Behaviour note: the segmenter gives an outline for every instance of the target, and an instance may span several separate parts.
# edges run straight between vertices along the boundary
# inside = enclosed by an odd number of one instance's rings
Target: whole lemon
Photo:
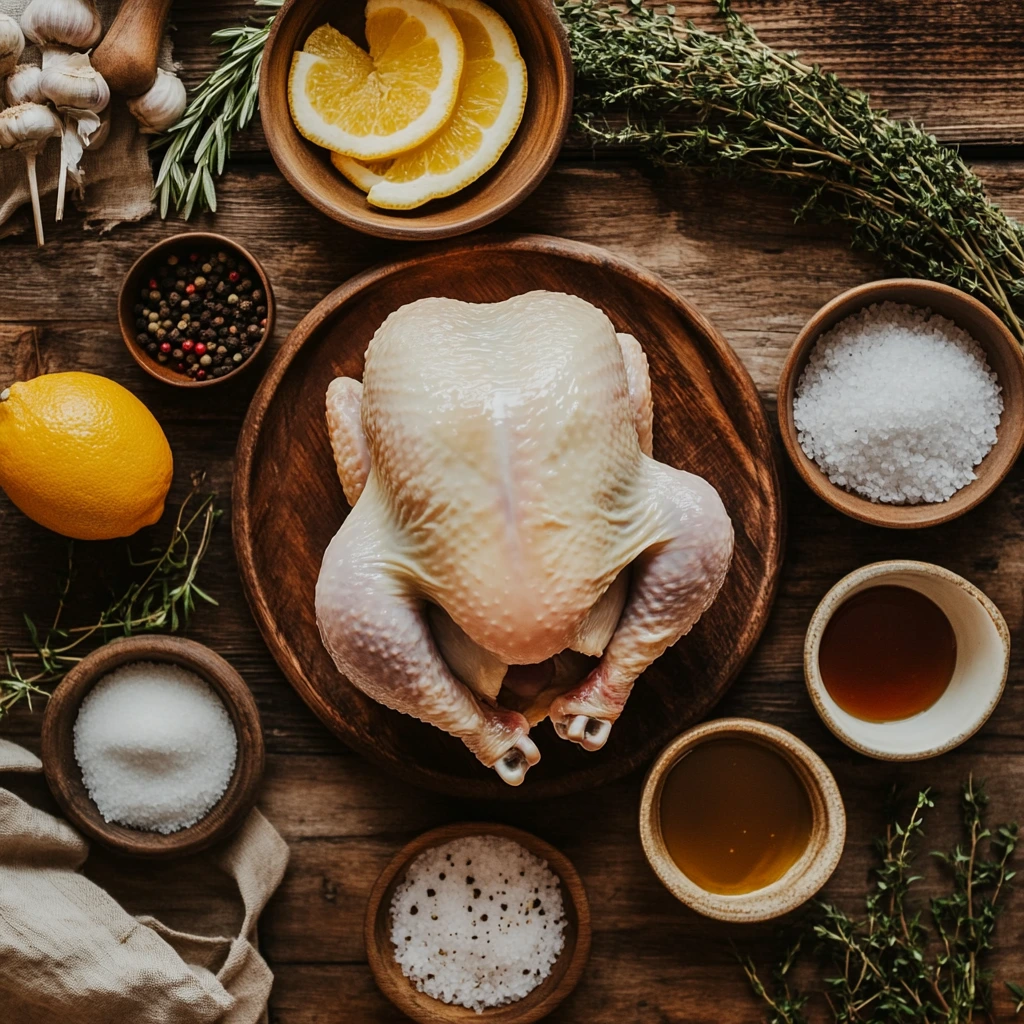
[[[128,536],[160,519],[173,474],[173,456],[162,428],[144,404],[126,389],[108,378],[84,372],[67,372],[44,375],[0,391],[0,485],[20,511],[47,528],[76,539],[95,540]]]

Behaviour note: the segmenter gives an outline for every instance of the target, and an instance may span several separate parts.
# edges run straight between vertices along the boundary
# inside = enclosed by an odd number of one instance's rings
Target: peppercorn
[[[202,356],[207,350],[207,345],[202,342],[195,343],[194,350],[198,356]]]
[[[195,375],[197,380],[206,380],[206,372],[202,369],[198,369]]]
[[[148,332],[142,332],[136,335],[136,340],[138,344],[143,345],[147,345],[149,341],[149,337]]]

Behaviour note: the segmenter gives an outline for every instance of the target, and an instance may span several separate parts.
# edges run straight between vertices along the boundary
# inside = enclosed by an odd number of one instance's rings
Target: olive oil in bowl
[[[762,889],[781,878],[802,857],[811,837],[813,821],[811,802],[804,784],[784,757],[756,739],[735,735],[710,738],[689,750],[667,773],[662,789],[660,807],[661,832],[669,855],[681,871],[704,891],[721,895],[742,895]]]

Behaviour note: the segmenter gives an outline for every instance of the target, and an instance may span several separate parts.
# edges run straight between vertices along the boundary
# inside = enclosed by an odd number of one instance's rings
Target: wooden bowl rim
[[[803,656],[805,686],[818,715],[834,736],[856,752],[877,760],[893,762],[910,762],[928,759],[951,751],[975,735],[991,717],[1003,696],[1010,666],[1011,640],[1009,629],[1000,609],[981,589],[965,578],[940,565],[924,561],[907,559],[892,559],[870,563],[848,573],[835,583],[816,606],[805,636]],[[817,662],[821,639],[828,622],[853,589],[868,581],[879,587],[894,575],[905,576],[915,574],[936,577],[962,590],[976,601],[989,617],[1000,639],[1004,653],[1002,675],[988,703],[978,709],[978,714],[944,742],[912,752],[894,753],[864,744],[851,737],[830,711],[823,698],[824,684]],[[905,722],[912,728],[912,718]]]
[[[457,822],[429,830],[404,845],[390,860],[374,883],[368,898],[364,919],[364,939],[372,973],[382,993],[400,1010],[419,1024],[435,1024],[442,1019],[463,1022],[500,1018],[500,1024],[531,1024],[553,1011],[577,986],[589,956],[592,930],[589,902],[583,882],[571,861],[558,849],[534,834],[498,822]],[[575,917],[575,943],[564,945],[555,966],[568,957],[568,963],[558,983],[540,999],[530,1002],[532,996],[542,988],[543,983],[522,999],[512,1003],[485,1009],[481,1014],[462,1006],[431,1000],[432,1016],[421,1016],[416,997],[431,998],[416,991],[399,967],[390,948],[381,948],[377,942],[376,929],[380,916],[390,914],[390,897],[411,861],[424,851],[452,840],[477,835],[490,835],[515,841],[535,855],[544,858],[561,882],[564,909]]]
[[[115,639],[94,651],[73,667],[49,698],[42,722],[41,753],[44,775],[53,796],[70,822],[90,838],[116,852],[143,858],[171,858],[197,853],[238,829],[256,801],[264,768],[265,752],[260,715],[252,693],[238,672],[220,655],[204,645],[182,637],[152,634]],[[114,668],[136,661],[170,662],[189,669],[208,682],[221,699],[232,720],[238,743],[234,773],[223,796],[198,823],[166,835],[105,821],[87,793],[74,755],[73,738],[64,748],[61,741],[72,732],[80,705],[93,686]]]
[[[557,62],[555,67],[528,68],[528,75],[539,74],[550,76],[558,86],[558,116],[556,122],[542,126],[548,138],[539,159],[520,184],[504,197],[473,216],[458,216],[459,205],[450,206],[451,220],[445,224],[428,224],[394,215],[392,223],[384,223],[329,201],[308,185],[291,164],[280,138],[280,132],[294,130],[285,96],[282,109],[279,97],[274,95],[268,73],[261,76],[259,105],[264,133],[273,159],[283,176],[302,197],[322,213],[336,221],[365,234],[386,239],[425,241],[449,238],[484,227],[519,205],[540,183],[550,170],[559,154],[571,121],[574,89],[574,70],[566,32],[551,0],[515,0],[544,21],[550,39],[555,43]],[[314,0],[285,0],[272,25],[264,50],[263,64],[268,67],[282,27],[299,7]]]
[[[846,316],[875,302],[886,301],[884,294],[897,287],[919,292],[923,301],[910,305],[929,306],[928,295],[941,294],[978,314],[991,328],[990,343],[992,348],[1001,348],[1015,368],[1019,389],[1024,392],[1024,353],[1006,326],[988,307],[966,292],[938,282],[912,278],[886,278],[858,285],[837,295],[818,310],[804,325],[790,349],[780,375],[777,391],[777,414],[784,448],[799,476],[817,496],[845,515],[872,525],[898,529],[918,529],[949,522],[970,511],[990,496],[1007,475],[1024,447],[1024,417],[1020,417],[1014,433],[1002,433],[985,459],[1012,447],[1004,468],[985,481],[973,480],[945,502],[911,505],[875,503],[832,483],[812,460],[807,457],[799,443],[793,418],[792,404],[797,380],[807,361],[814,345],[823,333],[823,324],[840,308],[847,307]],[[1007,394],[1006,382],[1001,381],[1004,402]],[[975,337],[979,345],[987,350],[989,344]],[[999,429],[1006,427],[1006,408]]]
[[[786,915],[813,897],[828,881],[842,857],[846,834],[846,817],[841,792],[831,771],[818,754],[796,736],[781,727],[748,718],[734,717],[712,720],[687,730],[667,745],[649,769],[642,787],[639,821],[641,841],[647,861],[663,885],[684,904],[708,918],[735,923],[756,923]],[[663,838],[660,817],[661,797],[666,777],[686,753],[705,742],[724,736],[736,736],[757,742],[781,756],[801,779],[811,803],[814,823],[807,849],[782,877],[763,888],[741,895],[726,895],[709,892],[688,878],[672,859]]]
[[[250,368],[256,361],[271,335],[275,321],[276,307],[272,284],[262,264],[245,246],[219,233],[206,231],[186,231],[169,236],[153,244],[136,259],[123,278],[118,298],[118,321],[123,341],[134,361],[150,376],[170,386],[186,389],[205,388],[232,380]],[[250,264],[259,277],[267,300],[267,326],[249,358],[236,370],[219,378],[211,377],[202,381],[193,380],[171,371],[166,371],[146,353],[140,352],[135,339],[135,333],[125,311],[130,298],[127,293],[129,284],[137,274],[165,250],[180,245],[185,245],[189,239],[210,242],[232,249]]]
[[[364,290],[417,265],[444,258],[455,251],[540,253],[591,266],[608,267],[629,275],[678,309],[716,349],[731,375],[737,378],[756,400],[771,458],[764,464],[778,507],[772,550],[763,554],[772,567],[770,585],[759,613],[749,620],[749,647],[733,668],[723,692],[744,667],[765,629],[779,588],[786,534],[786,495],[776,440],[752,377],[730,344],[705,316],[659,277],[643,267],[605,249],[587,243],[536,233],[495,233],[419,246],[412,256],[378,264],[348,279],[317,303],[293,329],[278,350],[252,398],[238,439],[232,489],[232,532],[237,563],[249,607],[271,654],[292,686],[322,722],[327,723],[328,705],[321,694],[308,685],[305,670],[287,643],[280,638],[274,618],[269,614],[251,543],[251,486],[257,443],[272,397],[305,343],[338,310]],[[343,742],[405,782],[450,794],[511,802],[552,798],[610,782],[646,764],[660,746],[656,741],[639,753],[595,776],[591,769],[583,786],[566,787],[560,779],[491,791],[483,781],[462,779],[456,792],[447,777],[420,766],[404,767],[378,756],[376,749],[347,734]]]

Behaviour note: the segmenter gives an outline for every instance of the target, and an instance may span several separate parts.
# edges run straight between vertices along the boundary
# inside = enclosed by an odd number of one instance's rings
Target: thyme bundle
[[[767,1008],[769,1024],[806,1024],[807,996],[791,988],[789,977],[804,947],[816,946],[826,968],[825,999],[836,1024],[966,1024],[991,1006],[991,977],[982,964],[983,955],[992,948],[999,902],[1014,874],[1009,865],[1019,839],[1017,824],[1000,825],[991,831],[984,822],[987,796],[970,778],[961,791],[964,841],[948,854],[933,854],[945,867],[952,885],[948,894],[930,899],[928,922],[920,908],[910,902],[912,886],[920,877],[914,873],[914,842],[922,833],[924,812],[935,805],[928,791],[920,792],[906,822],[891,820],[884,836],[876,842],[880,862],[874,873],[874,883],[865,900],[865,917],[855,920],[833,904],[821,902],[807,932],[792,945],[772,971],[772,983],[763,983],[750,957],[739,958],[752,988]],[[1024,988],[1006,983],[1018,1002],[1018,1013],[1024,1003]]]
[[[131,583],[121,595],[113,599],[94,623],[65,628],[62,621],[74,574],[74,544],[69,546],[68,566],[52,623],[44,634],[28,616],[23,616],[30,643],[28,650],[4,650],[0,672],[0,720],[22,701],[31,706],[34,697],[46,697],[48,688],[58,683],[75,664],[82,660],[82,646],[94,638],[105,642],[116,637],[154,631],[175,632],[189,622],[198,602],[216,605],[216,600],[199,587],[195,577],[207,553],[214,524],[221,513],[212,494],[201,495],[204,474],[194,474],[191,488],[178,510],[167,545],[154,551],[151,558],[130,564],[148,570],[142,578]]]
[[[987,199],[983,184],[954,150],[911,123],[897,121],[871,106],[868,95],[845,86],[833,75],[765,45],[725,0],[714,0],[725,22],[722,33],[710,32],[649,7],[643,0],[625,0],[625,10],[605,0],[556,0],[566,26],[577,76],[576,125],[596,144],[636,148],[659,166],[703,166],[733,175],[750,176],[780,184],[800,196],[794,211],[797,220],[811,216],[848,225],[854,245],[874,253],[899,272],[945,282],[980,297],[999,313],[1019,340],[1024,343],[1024,227]]]

